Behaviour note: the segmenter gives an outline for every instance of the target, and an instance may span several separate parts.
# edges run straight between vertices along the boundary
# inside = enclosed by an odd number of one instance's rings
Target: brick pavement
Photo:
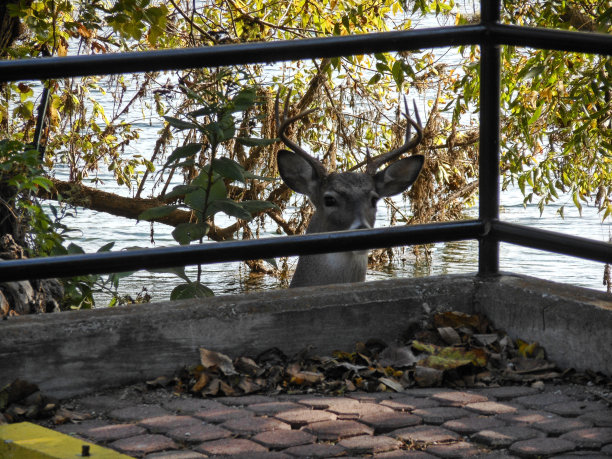
[[[580,385],[547,385],[542,389],[520,386],[461,390],[451,389],[409,389],[402,393],[354,393],[341,397],[318,396],[313,394],[230,397],[211,399],[178,397],[162,389],[151,391],[139,386],[132,386],[98,396],[88,396],[63,402],[67,408],[91,415],[91,419],[77,423],[51,427],[56,430],[106,446],[135,457],[174,459],[229,456],[246,458],[343,457],[403,457],[408,458],[519,457],[600,458],[612,456],[612,407],[607,403],[612,397],[601,388],[597,391]]]

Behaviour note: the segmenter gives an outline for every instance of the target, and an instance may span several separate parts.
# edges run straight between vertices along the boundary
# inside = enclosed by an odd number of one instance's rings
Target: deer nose
[[[365,221],[361,219],[356,219],[353,223],[353,224],[348,228],[352,230],[363,229],[371,229],[372,226]]]

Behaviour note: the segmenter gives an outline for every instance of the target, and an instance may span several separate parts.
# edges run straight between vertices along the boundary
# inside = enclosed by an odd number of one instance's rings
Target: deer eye
[[[324,203],[326,207],[332,207],[337,205],[337,203],[336,199],[332,196],[326,195],[328,196],[324,196]]]

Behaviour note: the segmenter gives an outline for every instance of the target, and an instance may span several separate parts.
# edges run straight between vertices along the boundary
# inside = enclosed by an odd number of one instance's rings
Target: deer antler
[[[409,111],[407,102],[404,96],[405,113],[404,114],[408,122],[404,144],[397,148],[389,152],[377,156],[373,158],[369,158],[369,153],[366,168],[366,174],[374,175],[380,166],[394,159],[404,153],[414,148],[422,141],[423,135],[419,113],[415,101],[413,103],[416,118],[416,122],[408,115]],[[416,131],[416,136],[410,139],[411,127],[414,127]]]
[[[288,105],[292,90],[289,90],[284,104],[282,118],[280,118],[279,109],[279,103],[280,91],[277,93],[275,101],[275,116],[277,128],[277,135],[292,151],[300,156],[309,163],[321,178],[325,176],[326,172],[325,168],[321,162],[309,154],[296,143],[289,139],[285,132],[289,125],[315,111],[315,109],[311,109],[303,111],[292,117],[287,118],[289,106]]]

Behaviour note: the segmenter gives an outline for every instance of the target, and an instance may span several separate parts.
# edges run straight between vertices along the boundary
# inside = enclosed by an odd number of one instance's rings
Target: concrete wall
[[[584,289],[576,289],[520,276],[504,276],[484,281],[472,275],[454,275],[413,279],[404,279],[358,284],[284,290],[192,300],[12,318],[0,322],[0,386],[20,377],[37,384],[48,394],[63,397],[170,374],[182,366],[197,363],[199,346],[231,355],[255,355],[271,347],[277,347],[290,355],[312,345],[321,356],[336,349],[352,350],[356,342],[374,338],[383,339],[389,343],[399,339],[408,329],[426,322],[430,313],[443,310],[486,313],[498,328],[505,329],[514,337],[539,341],[560,365],[612,373],[612,303],[607,295]]]
[[[474,298],[475,311],[482,312],[499,328],[504,329],[510,336],[528,341],[537,341],[545,348],[548,358],[562,368],[588,369],[612,376],[612,296],[607,293],[545,281],[529,277],[505,275],[493,281],[482,282],[476,291]]]
[[[466,310],[471,308],[474,279],[470,276],[449,276],[336,286],[285,290],[193,300],[13,318],[0,322],[0,384],[5,384],[17,378],[24,378],[39,385],[46,393],[62,397],[110,386],[134,382],[172,373],[182,366],[198,363],[199,359],[198,348],[202,347],[226,353],[233,357],[241,355],[255,355],[271,347],[277,347],[290,355],[312,345],[322,356],[336,349],[352,350],[356,342],[372,338],[384,339],[390,342],[400,337],[405,330],[424,321],[432,309],[448,308]]]

